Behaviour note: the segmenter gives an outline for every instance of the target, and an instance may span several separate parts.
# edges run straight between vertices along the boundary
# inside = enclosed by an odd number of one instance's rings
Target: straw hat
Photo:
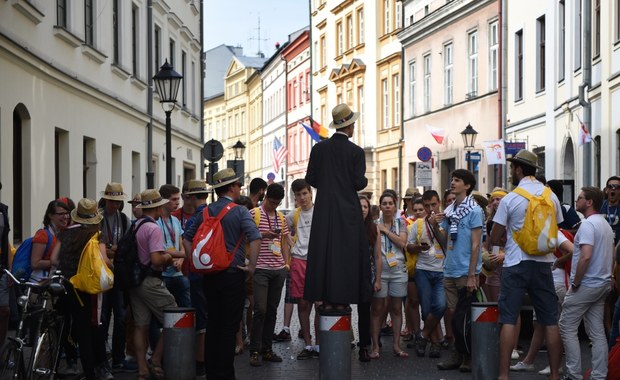
[[[478,191],[474,191],[471,193],[474,199],[482,208],[486,208],[488,206],[489,202],[489,200],[483,194]]]
[[[333,129],[340,129],[348,126],[352,124],[357,120],[359,116],[359,112],[354,112],[350,109],[348,105],[343,103],[344,104],[340,104],[333,108],[332,112],[332,116],[333,120],[330,124],[329,127]]]
[[[116,201],[124,201],[129,199],[128,195],[123,192],[123,188],[121,184],[112,182],[107,184],[105,190],[100,193],[101,198]]]
[[[196,194],[202,194],[209,193],[209,191],[206,181],[194,179],[189,181],[187,186],[187,190],[183,193],[187,195]]]
[[[403,199],[409,199],[413,198],[417,191],[417,189],[413,187],[409,187],[408,189],[407,187],[405,194],[402,198]]]
[[[160,194],[158,190],[152,189],[147,189],[140,194],[141,199],[140,204],[135,208],[142,209],[155,208],[164,205],[170,201],[167,199],[163,199]]]
[[[529,151],[525,149],[521,149],[515,156],[505,159],[510,162],[514,162],[532,167],[539,169],[542,169],[542,167],[538,166],[538,157],[534,153]]]
[[[71,217],[74,222],[82,224],[96,224],[100,223],[103,218],[103,216],[99,211],[97,204],[94,200],[83,198],[78,203],[77,207],[71,211]]]
[[[241,176],[237,176],[232,168],[227,168],[217,172],[213,176],[213,189],[220,187],[233,183],[239,180]]]
[[[127,203],[129,203],[133,205],[133,206],[137,205],[141,203],[141,197],[140,193],[136,193],[131,200],[128,200]]]

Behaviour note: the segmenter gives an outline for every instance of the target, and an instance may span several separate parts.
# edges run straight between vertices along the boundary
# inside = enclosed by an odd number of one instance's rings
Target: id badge
[[[386,254],[386,258],[388,263],[388,265],[390,268],[394,267],[398,265],[398,261],[394,252],[391,251]]]
[[[281,243],[279,240],[275,240],[274,238],[270,247],[274,255],[274,256],[281,257]]]

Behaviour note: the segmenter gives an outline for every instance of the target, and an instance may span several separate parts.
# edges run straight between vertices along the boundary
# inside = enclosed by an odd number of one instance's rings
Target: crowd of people
[[[304,347],[297,355],[298,361],[320,357],[318,321],[310,318],[312,311],[348,310],[351,304],[357,304],[359,361],[368,362],[382,358],[382,334],[393,335],[391,353],[398,358],[409,358],[402,342],[420,357],[441,358],[446,348],[451,352],[438,363],[438,369],[471,371],[470,352],[458,344],[462,332],[452,327],[462,301],[474,293],[498,303],[500,324],[499,379],[507,379],[509,371],[534,371],[533,360],[543,343],[548,348],[549,366],[541,371],[554,379],[560,378],[562,351],[565,355],[565,379],[579,379],[582,373],[577,331],[582,320],[593,348],[591,379],[604,379],[607,373],[607,352],[617,339],[620,301],[616,302],[617,246],[620,239],[620,177],[610,177],[604,189],[582,187],[574,206],[561,203],[563,184],[536,176],[538,158],[526,149],[509,159],[513,191],[497,188],[487,195],[476,192],[476,177],[468,170],[458,169],[450,173],[450,188],[440,196],[438,191],[409,188],[402,197],[389,188],[378,196],[378,206],[371,203],[372,195],[363,191],[366,186],[364,151],[349,141],[359,114],[340,104],[332,111],[334,136],[312,148],[306,179],[295,179],[288,188],[256,178],[249,183],[249,196],[242,196],[240,176],[229,168],[215,173],[210,187],[204,180],[189,180],[181,189],[169,184],[128,197],[120,183],[108,183],[98,201],[84,198],[76,204],[69,197],[52,200],[44,211],[42,226],[33,236],[30,281],[42,280],[58,268],[68,278],[76,274],[83,248],[96,235],[106,264],[112,267],[121,241],[129,232],[135,235],[138,260],[146,272],[138,285],[127,290],[115,287],[104,293],[92,295],[71,287],[59,303],[69,327],[62,341],[67,374],[76,374],[78,358],[86,379],[112,379],[115,371],[136,372],[139,379],[163,379],[161,326],[165,307],[190,306],[196,309],[196,373],[209,379],[235,379],[234,359],[248,348],[251,367],[284,360],[273,350],[273,343],[292,340],[291,322],[295,304]],[[212,275],[191,272],[190,263],[202,225],[219,215],[227,252],[233,256],[230,266]],[[522,230],[530,227],[526,218],[532,197],[547,198],[558,230],[545,224],[546,231],[554,231],[543,254],[532,254],[523,247]],[[518,350],[521,311],[526,293],[534,310],[534,333],[525,358]],[[7,276],[0,276],[0,343],[6,338],[9,318],[18,308],[10,307],[12,288]],[[0,202],[0,265],[11,267],[8,207]],[[288,190],[294,195],[295,208],[285,215],[278,209]],[[276,334],[277,312],[283,291],[285,300],[283,329]],[[122,211],[126,202],[131,205],[132,218]],[[219,199],[206,204],[212,191]]]

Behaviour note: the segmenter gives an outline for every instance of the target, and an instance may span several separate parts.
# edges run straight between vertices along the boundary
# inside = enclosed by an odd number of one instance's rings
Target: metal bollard
[[[498,319],[499,315],[497,303],[493,302],[488,302],[484,303],[472,303],[471,310],[472,346],[472,378],[475,380],[485,380],[497,378],[499,371],[499,328]]]
[[[341,310],[325,310],[318,308],[320,319],[320,347],[319,378],[323,380],[342,380],[351,378],[351,309]]]
[[[166,380],[193,380],[196,378],[195,355],[195,308],[171,308],[163,310],[164,316],[163,336],[164,342],[163,363]]]

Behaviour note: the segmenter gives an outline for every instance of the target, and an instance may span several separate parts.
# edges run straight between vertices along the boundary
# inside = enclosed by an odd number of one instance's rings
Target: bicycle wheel
[[[40,336],[33,354],[34,356],[32,360],[32,380],[49,380],[53,379],[56,371],[57,353],[60,345],[58,332],[53,328],[47,328]]]
[[[0,379],[21,380],[26,380],[23,363],[17,343],[13,341],[7,341],[4,346],[0,350]]]

